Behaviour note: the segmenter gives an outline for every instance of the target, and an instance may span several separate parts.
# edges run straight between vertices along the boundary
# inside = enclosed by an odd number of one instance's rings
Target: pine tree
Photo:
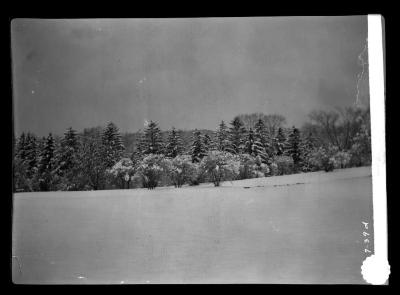
[[[52,134],[50,133],[46,139],[46,140],[40,154],[39,171],[41,173],[51,170],[53,165],[54,153],[55,148],[54,141]]]
[[[38,166],[39,156],[39,147],[37,141],[36,136],[30,133],[29,132],[26,136],[25,141],[25,158],[24,160],[27,164],[28,169],[27,173],[28,177],[33,177],[36,172],[37,166]]]
[[[106,167],[110,168],[117,162],[122,158],[123,152],[125,148],[124,147],[121,136],[117,127],[114,123],[110,122],[107,126],[103,132],[102,137],[102,143],[104,155],[104,159]]]
[[[173,158],[183,153],[183,146],[180,134],[179,130],[178,132],[173,126],[172,129],[169,133],[165,149],[165,153],[166,157]]]
[[[300,150],[301,156],[302,170],[307,172],[312,170],[312,166],[310,162],[310,158],[313,152],[317,146],[317,143],[315,138],[312,133],[313,132],[309,132],[305,137],[301,139]]]
[[[105,164],[104,157],[104,149],[102,143],[102,138],[94,136],[87,138],[82,142],[80,152],[78,157],[79,159],[79,169],[81,172],[81,186],[85,187],[89,187],[94,190],[101,189],[105,187],[106,179],[105,177],[107,168]]]
[[[221,151],[225,151],[229,149],[230,144],[229,139],[229,134],[228,129],[224,121],[221,121],[221,122],[217,131],[217,150]]]
[[[246,153],[254,156],[255,154],[255,138],[254,133],[252,129],[253,128],[250,128],[247,134],[245,142],[244,152]]]
[[[64,137],[61,141],[60,148],[58,154],[57,153],[58,172],[60,176],[67,174],[77,167],[77,158],[78,154],[79,144],[77,137],[76,131],[71,128],[66,129],[68,130],[64,133]]]
[[[233,154],[238,154],[242,152],[244,148],[244,145],[246,130],[243,123],[239,117],[235,117],[231,122],[231,126],[229,129],[229,137],[230,145],[228,149],[226,150]]]
[[[267,129],[263,120],[259,119],[256,123],[254,127],[256,142],[259,142],[260,144],[264,149],[263,151],[265,152],[267,157],[272,157],[273,153],[272,141],[267,131]]]
[[[143,157],[143,155],[152,154],[162,154],[163,152],[163,142],[161,132],[156,122],[150,121],[150,122],[146,127],[142,136],[137,146],[137,150]]]
[[[263,163],[267,163],[268,159],[268,156],[263,145],[258,137],[257,137],[255,132],[254,132],[251,127],[249,131],[247,134],[244,152],[254,157],[260,157],[260,161]]]
[[[25,160],[26,158],[26,136],[24,132],[23,132],[18,139],[15,151],[14,152],[15,157],[17,157],[22,160]]]
[[[26,147],[26,136],[23,132],[18,139],[15,148],[14,152],[13,165],[13,177],[14,175],[13,184],[13,191],[30,191],[32,190],[29,179],[28,174],[29,167],[26,160],[26,156],[27,152]]]
[[[192,137],[192,142],[190,150],[190,154],[192,158],[192,163],[200,162],[203,157],[206,156],[207,151],[204,145],[203,137],[200,131],[196,129],[194,130]]]
[[[41,191],[47,191],[51,189],[52,174],[54,167],[54,157],[55,145],[53,137],[51,132],[46,139],[44,143],[40,152],[40,160],[38,169],[39,187]]]
[[[279,156],[284,154],[286,138],[282,128],[279,128],[277,134],[277,135],[274,139],[274,148],[275,154]]]
[[[214,144],[212,139],[209,134],[204,134],[203,139],[203,143],[205,151],[208,152],[208,151],[213,150],[214,146]]]
[[[301,149],[300,145],[301,145],[300,135],[300,131],[296,128],[293,126],[292,130],[288,137],[287,141],[285,145],[285,154],[292,157],[295,167],[298,167],[299,164],[301,159]]]
[[[307,155],[312,152],[317,145],[316,140],[312,133],[313,132],[309,132],[304,138],[302,138],[300,146],[301,152],[303,155]]]

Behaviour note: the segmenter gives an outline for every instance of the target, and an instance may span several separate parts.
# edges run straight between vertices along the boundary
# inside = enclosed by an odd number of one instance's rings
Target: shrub
[[[238,179],[247,179],[267,176],[270,172],[270,170],[267,164],[263,163],[262,158],[259,156],[254,157],[248,154],[241,154],[239,155],[234,157],[235,160],[239,161],[240,165],[239,168],[239,172]]]
[[[123,158],[117,162],[113,167],[107,170],[108,175],[112,177],[112,180],[114,180],[119,184],[121,188],[125,188],[125,184],[126,184],[128,189],[130,187],[130,183],[134,174],[135,174],[135,168],[133,163],[131,159],[127,158]]]
[[[14,191],[17,192],[27,191],[31,191],[33,190],[32,186],[32,182],[30,178],[28,177],[27,172],[28,168],[28,164],[20,159],[16,157],[13,164]]]
[[[205,181],[205,174],[201,167],[200,163],[193,163],[193,174],[189,179],[189,185],[194,186],[198,185],[203,182]]]
[[[295,168],[294,163],[292,157],[288,156],[280,155],[282,156],[278,156],[274,157],[273,162],[270,166],[274,174],[272,175],[280,175],[291,174],[295,172]]]
[[[154,189],[158,184],[161,178],[166,170],[166,162],[163,156],[158,154],[150,154],[143,158],[143,159],[139,164],[137,168],[137,173],[141,178],[143,187],[150,189]]]
[[[236,157],[235,156],[235,160],[239,161],[240,165],[239,168],[239,172],[238,179],[246,179],[253,178],[257,177],[257,171],[256,169],[257,167],[255,158],[248,154],[241,154]]]
[[[338,151],[333,157],[333,163],[335,168],[345,168],[349,166],[351,158],[351,153],[346,151]]]
[[[371,141],[370,130],[366,125],[362,125],[359,132],[356,135],[353,141],[353,144],[350,150],[351,156],[350,164],[353,166],[371,165],[372,160],[371,145]]]
[[[240,171],[240,163],[237,158],[231,154],[227,152],[217,151],[210,151],[203,159],[200,164],[200,168],[204,173],[208,180],[212,182],[215,186],[219,186],[221,181],[237,179]]]
[[[269,175],[270,173],[270,169],[267,164],[263,163],[263,159],[259,156],[258,155],[255,159],[256,168],[256,172],[257,176],[255,177],[264,177]]]
[[[335,158],[335,156],[338,152],[338,147],[331,145],[327,147],[329,148],[321,147],[320,147],[316,149],[310,154],[310,158],[309,159],[310,163],[316,170],[320,170],[322,169],[326,171],[327,172],[331,171],[335,168],[335,164],[337,167],[337,162]]]
[[[175,187],[181,187],[183,184],[188,183],[197,178],[197,164],[193,163],[190,155],[179,155],[173,159],[167,161],[169,178],[171,179]]]

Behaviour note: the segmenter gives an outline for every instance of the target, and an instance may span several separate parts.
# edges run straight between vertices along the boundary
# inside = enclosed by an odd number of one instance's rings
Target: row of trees
[[[350,108],[342,110],[312,112],[308,121],[301,130],[295,127],[285,128],[286,119],[278,115],[249,114],[237,116],[227,125],[223,120],[212,135],[194,129],[190,144],[184,144],[181,137],[181,131],[171,128],[165,141],[157,122],[151,121],[147,124],[132,154],[127,154],[116,124],[110,123],[103,129],[96,128],[86,129],[80,135],[70,127],[61,139],[54,139],[51,134],[46,138],[39,139],[31,133],[23,133],[18,139],[15,150],[14,173],[15,191],[82,190],[93,190],[113,188],[145,187],[151,189],[159,185],[174,185],[178,188],[184,184],[194,185],[204,182],[212,182],[217,186],[222,181],[321,170],[329,171],[333,169],[364,165],[369,165],[371,160],[369,109]]]

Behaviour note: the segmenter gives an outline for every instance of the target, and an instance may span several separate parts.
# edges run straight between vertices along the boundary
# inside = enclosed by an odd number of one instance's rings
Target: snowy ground
[[[330,173],[321,172],[228,182],[218,189],[207,183],[198,187],[168,188],[158,188],[152,191],[142,189],[87,192],[20,193],[14,195],[13,232],[13,279],[15,283],[236,283],[363,283],[360,266],[365,257],[362,232],[363,228],[362,221],[372,222],[372,188],[370,167],[337,170]]]

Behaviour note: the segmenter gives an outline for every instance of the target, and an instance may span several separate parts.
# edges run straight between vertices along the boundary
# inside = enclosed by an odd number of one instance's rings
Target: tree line
[[[100,190],[105,189],[143,187],[152,189],[158,186],[173,185],[180,188],[184,184],[197,185],[203,182],[213,182],[216,187],[223,181],[280,175],[321,170],[330,171],[336,168],[356,167],[371,164],[371,147],[369,109],[357,107],[350,107],[331,111],[314,111],[309,114],[308,122],[299,129],[294,126],[290,128],[286,128],[286,119],[280,115],[267,115],[260,113],[237,115],[228,124],[222,120],[214,133],[193,130],[189,142],[185,143],[182,139],[182,131],[172,127],[164,138],[157,122],[151,121],[147,123],[136,144],[133,152],[127,152],[117,125],[111,122],[104,128],[89,128],[80,133],[69,127],[61,139],[50,134],[45,138],[39,138],[30,132],[21,134],[16,141],[14,151],[14,191]]]

